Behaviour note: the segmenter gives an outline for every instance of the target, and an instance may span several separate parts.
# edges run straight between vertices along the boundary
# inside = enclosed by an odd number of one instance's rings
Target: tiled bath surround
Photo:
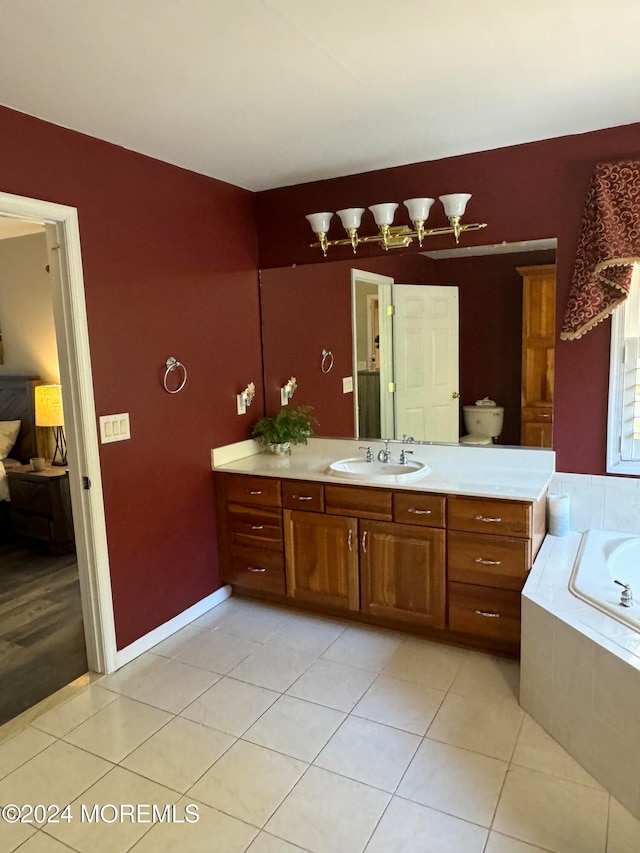
[[[640,483],[635,479],[557,473],[551,482],[549,494],[567,493],[571,498],[571,533],[563,538],[546,537],[523,592],[522,616],[521,704],[563,747],[636,816],[640,818],[640,634],[577,599],[568,591],[568,583],[581,540],[581,533],[594,528],[640,534]]]

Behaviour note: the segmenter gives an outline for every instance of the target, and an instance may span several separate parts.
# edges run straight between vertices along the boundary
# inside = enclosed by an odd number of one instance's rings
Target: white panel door
[[[396,436],[410,435],[417,440],[455,442],[459,441],[459,323],[458,288],[453,286],[415,285],[393,284],[393,299],[395,308],[394,341]]]

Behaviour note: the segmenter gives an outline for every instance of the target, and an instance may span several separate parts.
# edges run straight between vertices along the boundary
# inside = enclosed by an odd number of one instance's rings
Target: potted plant
[[[305,405],[283,407],[275,417],[263,417],[253,426],[252,437],[271,451],[280,454],[291,454],[291,445],[302,444],[307,444],[308,438],[314,434],[312,425],[317,425],[318,421],[311,415],[312,407]]]

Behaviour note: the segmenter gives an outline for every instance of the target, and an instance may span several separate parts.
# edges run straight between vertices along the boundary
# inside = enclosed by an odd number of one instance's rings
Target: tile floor
[[[82,686],[68,700],[35,717],[17,734],[9,727],[0,730],[0,803],[71,804],[70,819],[44,825],[0,823],[1,853],[125,853],[242,853],[361,853],[636,853],[640,848],[640,823],[611,797],[518,706],[518,664],[404,635],[344,623],[232,598],[118,672]],[[136,822],[112,808],[121,805],[172,806],[176,821],[151,824],[146,810]],[[102,807],[102,822],[86,821],[95,803]],[[187,807],[198,807],[199,822],[186,822]]]

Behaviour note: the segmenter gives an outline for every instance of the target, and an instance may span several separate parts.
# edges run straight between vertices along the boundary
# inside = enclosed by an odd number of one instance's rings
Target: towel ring
[[[167,393],[175,394],[181,391],[185,386],[187,379],[187,371],[184,365],[178,361],[175,357],[171,356],[166,360],[166,370],[163,379],[163,386]],[[167,384],[167,380],[170,373],[177,369],[181,369],[183,372],[183,376],[182,380],[177,388],[173,390],[170,389]]]
[[[322,351],[321,369],[322,373],[326,374],[330,372],[333,367],[334,363],[334,357],[332,352],[324,349]]]

